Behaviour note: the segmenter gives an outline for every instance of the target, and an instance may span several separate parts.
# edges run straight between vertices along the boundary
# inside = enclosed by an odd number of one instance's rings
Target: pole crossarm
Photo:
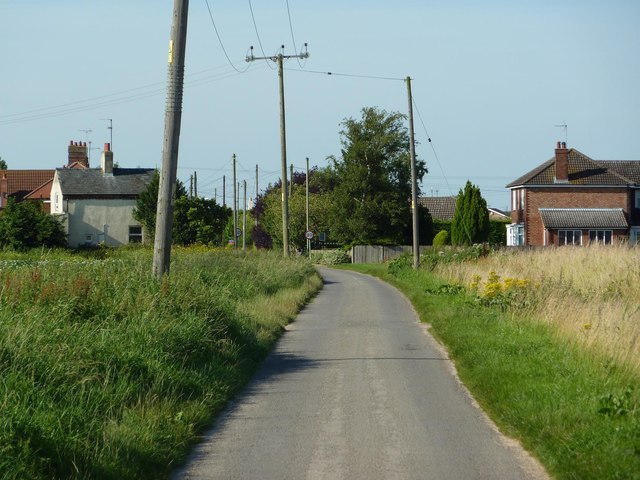
[[[295,55],[291,55],[277,54],[272,56],[268,56],[256,57],[253,53],[253,45],[250,48],[251,53],[245,57],[246,62],[250,62],[258,60],[269,60],[277,63],[279,59],[285,60],[294,58],[303,59],[307,59],[310,55],[306,49],[307,45],[305,42],[305,51],[299,54]],[[281,48],[284,49],[284,44]]]

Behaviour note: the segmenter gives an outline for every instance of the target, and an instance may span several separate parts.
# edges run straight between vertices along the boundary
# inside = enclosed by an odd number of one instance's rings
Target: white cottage
[[[79,169],[59,168],[55,171],[51,192],[51,213],[60,216],[68,235],[68,245],[72,248],[102,244],[109,246],[117,246],[143,241],[143,228],[133,217],[132,213],[140,193],[146,189],[154,174],[154,169],[130,168],[113,168],[113,155],[107,142],[102,155],[100,168]]]

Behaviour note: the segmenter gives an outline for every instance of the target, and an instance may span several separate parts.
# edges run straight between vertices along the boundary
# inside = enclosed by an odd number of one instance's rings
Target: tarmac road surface
[[[188,465],[174,474],[174,479],[296,479],[368,479],[456,479],[530,479],[547,478],[543,469],[514,442],[503,437],[474,403],[458,380],[445,352],[420,324],[409,302],[395,289],[374,278],[351,272],[319,268],[326,286],[289,327],[257,374],[244,391],[219,417],[200,445],[195,448]]]

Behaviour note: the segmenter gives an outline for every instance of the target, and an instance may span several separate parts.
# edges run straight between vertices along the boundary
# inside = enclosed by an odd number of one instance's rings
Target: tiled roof
[[[130,168],[113,168],[113,176],[105,176],[100,168],[80,169],[74,169],[64,168],[56,171],[63,195],[68,196],[105,196],[124,197],[137,196],[145,189],[153,177],[154,169]]]
[[[452,220],[455,212],[457,197],[453,196],[448,196],[444,197],[418,197],[418,203],[428,209],[431,215],[432,219],[439,220]]]
[[[545,228],[597,228],[624,229],[628,228],[628,224],[622,209],[566,209],[540,208],[539,211]]]
[[[16,196],[20,200],[27,194],[53,178],[54,174],[54,170],[2,170],[0,173],[0,178],[4,178],[6,174],[7,186],[7,196]]]
[[[640,185],[640,161],[597,161],[590,158],[575,149],[570,149],[568,156],[568,174],[569,180],[568,185],[597,185],[601,186],[632,185]],[[554,157],[507,185],[508,188],[524,185],[555,185],[555,157]]]
[[[46,182],[33,190],[25,196],[25,199],[38,200],[43,200],[50,199],[51,189],[53,181],[53,177]]]

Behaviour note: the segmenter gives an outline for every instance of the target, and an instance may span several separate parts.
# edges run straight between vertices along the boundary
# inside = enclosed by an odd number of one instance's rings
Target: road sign
[[[238,237],[242,236],[242,229],[238,228],[236,230],[236,237]]]
[[[309,231],[306,231],[308,232],[305,232],[305,238],[311,240],[314,236],[313,232]]]

